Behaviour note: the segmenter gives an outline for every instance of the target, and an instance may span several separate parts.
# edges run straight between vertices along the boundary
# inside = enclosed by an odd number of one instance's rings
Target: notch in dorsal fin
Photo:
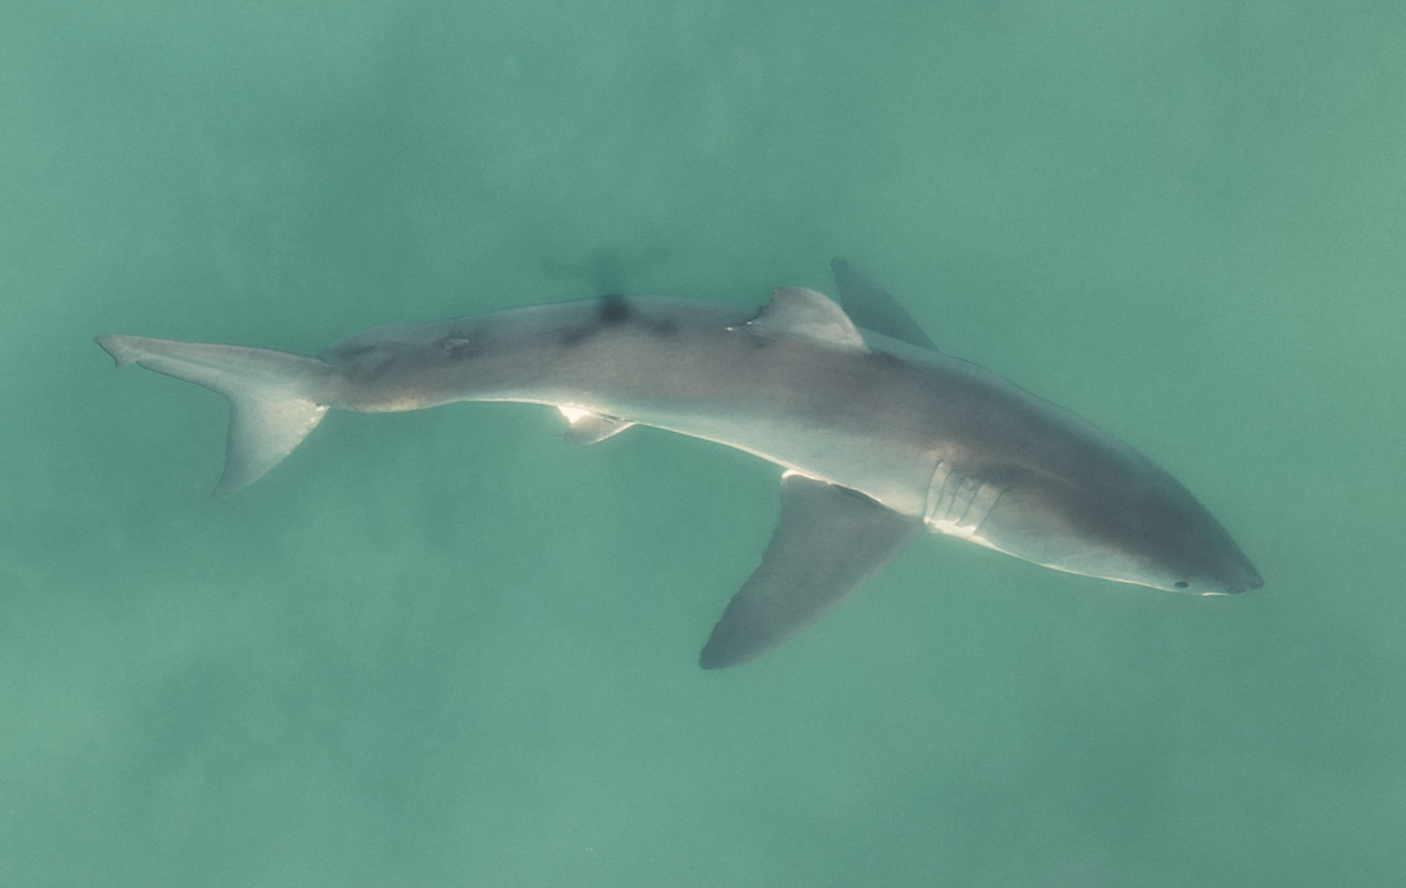
[[[793,335],[814,338],[836,345],[860,349],[867,348],[858,329],[837,303],[819,292],[803,288],[778,288],[773,291],[772,298],[758,316],[747,324],[748,330],[767,335]]]
[[[633,426],[635,422],[592,412],[584,409],[570,406],[558,406],[559,411],[569,425],[562,438],[572,445],[582,446],[597,443],[607,439]]]
[[[936,346],[910,315],[886,290],[842,259],[836,258],[831,263],[844,309],[857,325],[865,329],[924,348],[936,351]]]

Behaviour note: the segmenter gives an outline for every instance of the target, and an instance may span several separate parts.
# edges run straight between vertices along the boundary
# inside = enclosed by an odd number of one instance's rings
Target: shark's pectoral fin
[[[558,409],[567,421],[568,427],[562,438],[568,443],[580,446],[599,442],[618,434],[636,424],[632,421],[590,412],[582,409],[563,406]]]
[[[899,515],[860,493],[789,472],[782,481],[782,507],[779,523],[759,567],[729,603],[701,653],[700,665],[707,670],[743,664],[783,644],[873,575],[922,531],[921,521]]]
[[[831,263],[845,313],[860,327],[924,348],[936,350],[934,343],[905,309],[883,288],[844,260],[836,258]]]

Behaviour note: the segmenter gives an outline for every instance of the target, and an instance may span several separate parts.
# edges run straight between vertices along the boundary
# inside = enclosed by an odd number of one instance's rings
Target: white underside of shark
[[[1219,523],[1170,475],[1123,442],[981,367],[942,354],[890,296],[848,265],[835,262],[844,308],[813,290],[779,288],[765,308],[672,297],[614,297],[533,307],[446,322],[371,330],[342,341],[314,358],[261,349],[111,335],[96,340],[122,365],[132,363],[218,391],[232,404],[226,464],[218,492],[233,492],[262,476],[297,446],[331,408],[375,413],[419,409],[460,401],[515,401],[550,405],[563,413],[570,443],[592,444],[641,424],[721,443],[782,467],[781,520],[759,567],[729,604],[702,653],[701,664],[711,669],[746,662],[782,644],[856,588],[923,531],[952,535],[1058,570],[1193,594],[1225,594],[1259,587],[1260,577]]]

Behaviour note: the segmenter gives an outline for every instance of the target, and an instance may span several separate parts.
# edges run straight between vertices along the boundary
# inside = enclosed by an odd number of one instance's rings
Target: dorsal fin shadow
[[[926,349],[937,350],[936,345],[904,308],[883,288],[844,260],[836,257],[831,264],[844,310],[857,326]]]

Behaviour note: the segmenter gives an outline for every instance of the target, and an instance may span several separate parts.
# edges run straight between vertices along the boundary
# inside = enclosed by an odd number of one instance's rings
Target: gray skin
[[[1192,594],[1227,594],[1260,587],[1262,579],[1220,523],[1172,476],[1137,451],[1086,421],[976,365],[864,330],[862,348],[784,330],[752,329],[756,308],[667,297],[610,298],[535,307],[448,322],[372,330],[342,341],[320,355],[334,372],[325,396],[330,406],[357,411],[413,410],[458,401],[520,401],[565,406],[726,444],[815,479],[862,493],[900,515],[923,519],[930,530],[960,536],[1029,561],[1064,571]]]
[[[776,648],[861,585],[922,530],[954,535],[1053,569],[1192,594],[1226,594],[1258,588],[1262,579],[1221,525],[1168,473],[1127,445],[1081,419],[978,366],[941,354],[888,294],[842,262],[835,266],[847,308],[866,325],[893,335],[859,329],[841,307],[813,290],[779,289],[760,314],[754,307],[668,297],[615,297],[521,309],[454,321],[371,330],[338,343],[315,358],[255,348],[112,335],[96,339],[122,365],[131,363],[213,389],[232,404],[226,463],[217,493],[231,492],[254,481],[287,456],[331,408],[365,412],[409,411],[460,401],[515,401],[554,405],[571,421],[566,440],[589,445],[639,423],[717,442],[783,466],[781,518],[760,565],[730,602],[699,657],[704,668],[734,667]]]

